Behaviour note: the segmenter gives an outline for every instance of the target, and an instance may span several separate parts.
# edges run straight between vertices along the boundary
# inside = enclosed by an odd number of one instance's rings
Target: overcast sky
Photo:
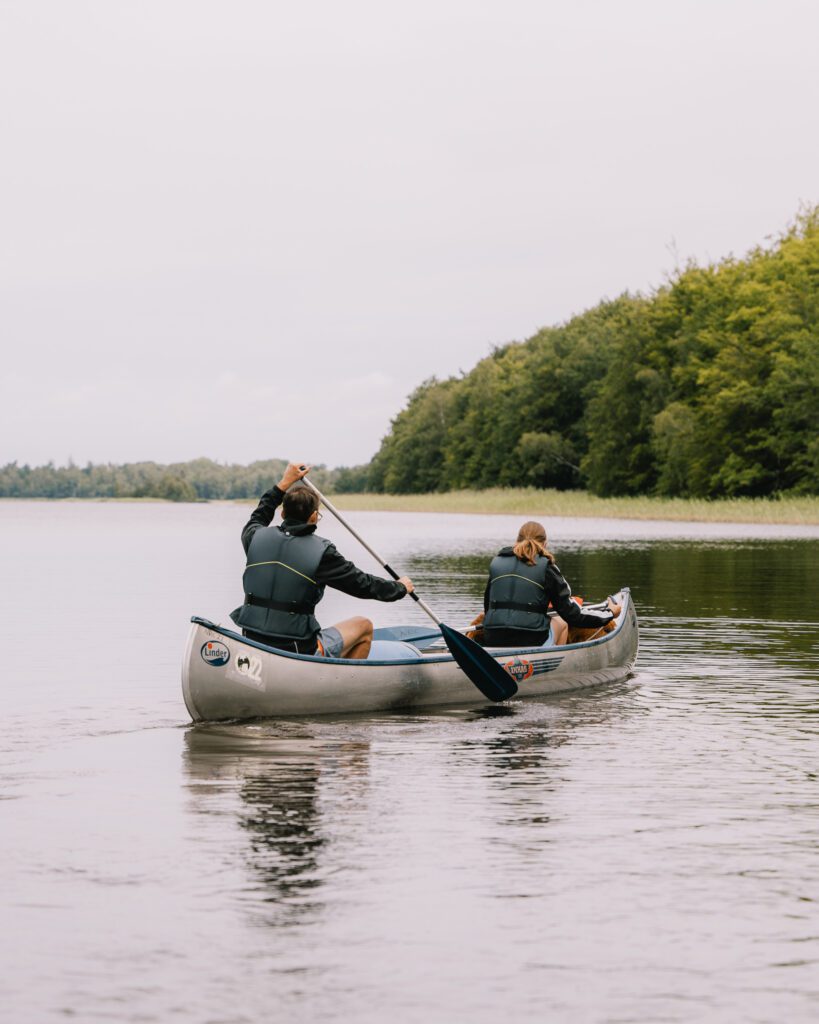
[[[3,343],[0,462],[182,460],[204,455],[228,462],[287,456],[336,465],[368,461],[411,390],[425,378],[466,372],[495,345],[522,339],[624,290],[649,291],[681,260],[736,256],[786,227],[801,202],[819,202],[818,2],[807,0],[547,0],[280,3],[273,0],[52,0],[0,0],[0,339]]]

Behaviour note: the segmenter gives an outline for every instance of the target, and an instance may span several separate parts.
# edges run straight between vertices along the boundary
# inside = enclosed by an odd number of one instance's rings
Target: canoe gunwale
[[[271,655],[300,662],[327,665],[342,665],[362,667],[377,667],[411,665],[455,660],[450,655],[390,660],[348,659],[333,658],[320,655],[306,655],[268,646],[200,617],[192,616],[190,621],[230,639],[255,648]]]

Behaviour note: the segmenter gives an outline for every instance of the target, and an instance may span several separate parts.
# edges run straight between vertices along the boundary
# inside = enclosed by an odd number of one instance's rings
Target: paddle
[[[449,650],[457,664],[484,696],[493,701],[507,700],[517,692],[517,684],[500,664],[479,645],[462,634],[443,623],[414,591],[409,595],[438,626]],[[398,580],[399,575],[354,529],[339,512],[310,481],[303,477],[301,482],[314,492],[324,506],[362,545],[393,579]]]

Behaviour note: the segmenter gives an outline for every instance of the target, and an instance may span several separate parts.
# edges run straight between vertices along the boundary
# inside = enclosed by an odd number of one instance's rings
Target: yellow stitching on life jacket
[[[317,581],[302,573],[285,563],[274,560],[256,563],[252,563],[246,566],[246,569],[266,565],[278,565],[291,571],[317,586],[318,586]]]
[[[545,587],[527,577],[512,573],[513,574],[503,574],[494,578],[491,582],[494,584],[499,579],[512,577],[521,579],[534,585],[545,591]]]

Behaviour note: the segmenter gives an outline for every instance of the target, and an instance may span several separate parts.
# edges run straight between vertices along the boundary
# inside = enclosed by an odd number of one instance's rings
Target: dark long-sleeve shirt
[[[408,592],[402,583],[368,574],[340,554],[331,542],[327,547],[317,569],[316,582],[321,585],[328,586],[355,597],[390,602],[403,598]],[[285,493],[276,485],[264,493],[243,529],[241,536],[243,548],[247,552],[253,536],[258,529],[270,526],[276,511],[282,503]],[[283,525],[299,533],[313,532],[315,527],[285,519]]]

